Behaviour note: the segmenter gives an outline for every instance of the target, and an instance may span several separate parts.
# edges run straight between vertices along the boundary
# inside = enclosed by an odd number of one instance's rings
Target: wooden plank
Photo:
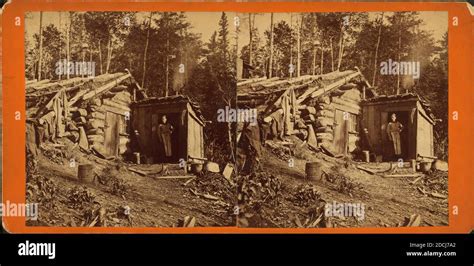
[[[120,115],[125,116],[126,111],[127,112],[131,112],[129,110],[125,110],[120,108],[118,108],[111,106],[103,104],[102,109],[108,112],[114,113]]]
[[[85,100],[89,99],[101,94],[106,91],[118,85],[123,81],[126,79],[131,77],[131,74],[129,73],[126,74],[118,78],[113,81],[106,84],[96,89],[94,89],[90,91],[83,95],[82,99]]]
[[[120,104],[111,100],[105,99],[103,101],[103,105],[114,107],[118,109],[122,109],[125,112],[130,112],[131,110],[129,106]]]
[[[350,109],[350,111],[357,114],[361,112],[361,108],[358,104],[352,103],[346,100],[342,99],[338,97],[333,97],[332,100],[332,104],[336,104],[336,105],[340,106],[345,109]]]
[[[358,71],[356,72],[348,75],[333,83],[329,84],[329,85],[319,89],[317,88],[310,93],[306,93],[298,97],[298,105],[309,97],[314,98],[318,97],[330,91],[343,85],[352,79],[362,74]]]
[[[349,120],[344,120],[344,135],[343,152],[341,152],[345,155],[347,155],[349,142]]]
[[[242,81],[238,82],[237,85],[238,87],[241,86],[249,84],[267,80],[267,77],[262,77],[258,78],[255,78]]]

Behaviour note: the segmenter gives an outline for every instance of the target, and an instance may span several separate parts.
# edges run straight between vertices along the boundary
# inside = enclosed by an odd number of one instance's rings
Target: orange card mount
[[[319,3],[262,2],[246,3],[224,2],[183,2],[13,1],[2,8],[3,145],[2,220],[4,228],[11,233],[350,233],[466,233],[473,229],[472,127],[472,7],[465,3],[383,3],[353,2]]]

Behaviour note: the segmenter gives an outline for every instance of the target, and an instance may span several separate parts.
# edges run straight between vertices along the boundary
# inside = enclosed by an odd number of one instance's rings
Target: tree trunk
[[[110,64],[112,53],[111,37],[109,34],[107,49],[107,55],[106,68],[106,72],[105,72],[106,74],[109,73]]]
[[[169,92],[169,53],[169,48],[168,50],[169,44],[169,38],[167,38],[167,51],[165,61],[165,80],[165,95],[163,96],[167,97]]]
[[[324,53],[323,40],[325,39],[321,38],[321,57],[320,68],[320,72],[321,76],[324,72],[323,73],[324,65]],[[321,36],[322,38],[322,35]]]
[[[313,24],[312,32],[313,46],[313,52],[312,69],[312,75],[315,75],[316,61],[317,48],[316,43],[316,28]]]
[[[273,30],[274,32],[273,18],[274,14],[272,13],[271,12],[271,17],[270,34],[270,48],[269,65],[269,78],[272,78],[273,58],[273,49],[274,41]]]
[[[68,12],[68,25],[66,25],[66,50],[67,48],[66,55],[66,65],[67,63],[66,70],[66,76],[68,80],[70,77],[69,69],[70,55],[70,40],[71,24],[71,12]]]
[[[43,13],[41,10],[40,14],[39,31],[39,51],[38,70],[38,81],[40,81],[42,76],[42,57],[43,39],[43,30],[42,25],[43,17]]]
[[[300,77],[301,73],[301,31],[302,21],[302,17],[300,17],[298,21],[297,28],[297,77]]]
[[[99,62],[100,70],[100,74],[103,74],[103,65],[102,54],[101,45],[101,41],[100,38],[98,43],[99,55]]]
[[[331,71],[334,72],[334,56],[333,45],[332,38],[333,40],[332,36],[330,39],[330,44],[331,60]]]
[[[313,41],[313,53],[312,68],[312,75],[315,75],[316,61],[316,54],[317,52],[316,45]]]
[[[340,68],[342,61],[344,46],[344,23],[342,20],[341,24],[339,40],[338,58],[337,68],[336,68],[338,72],[340,69]]]
[[[93,56],[92,48],[90,46],[89,49],[89,60],[90,64],[92,64]]]
[[[290,44],[290,69],[289,73],[290,79],[292,78],[294,70],[293,63],[293,48],[292,35],[291,33]],[[293,30],[292,21],[293,13],[291,13],[290,16],[290,28],[292,32]]]
[[[376,86],[376,80],[377,70],[378,52],[381,39],[381,32],[383,24],[384,12],[382,12],[381,15],[378,32],[377,42],[375,50],[374,63],[374,69],[373,73],[372,86]]]
[[[399,18],[399,19],[398,40],[398,66],[399,66],[401,59],[401,33],[402,21],[402,17]],[[397,80],[396,95],[400,94],[400,66],[398,70]]]
[[[62,30],[61,25],[61,13],[60,11],[58,15],[59,17],[59,60],[60,64],[62,64],[61,59],[62,48],[61,41],[61,34]],[[60,81],[61,79],[62,74],[61,72],[63,71],[59,71],[58,78]]]
[[[152,16],[152,12],[150,12],[148,29],[147,30],[147,34],[145,46],[143,58],[142,78],[141,87],[144,88],[146,72],[146,67],[147,53],[149,42],[149,37],[150,33]]]
[[[253,14],[249,13],[249,65],[254,65],[252,64],[253,58],[253,49],[252,45],[253,37],[253,30],[252,19],[252,15]]]

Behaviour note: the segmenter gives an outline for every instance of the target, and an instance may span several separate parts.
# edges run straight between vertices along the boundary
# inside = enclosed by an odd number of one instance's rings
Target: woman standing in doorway
[[[167,116],[163,114],[162,119],[162,123],[158,125],[158,128],[157,133],[159,142],[162,146],[161,149],[163,153],[165,161],[169,161],[172,155],[171,135],[172,135],[174,127],[169,123],[168,124]]]
[[[391,116],[391,121],[388,123],[387,130],[389,140],[393,143],[394,153],[394,158],[395,160],[400,159],[400,157],[402,153],[401,149],[400,134],[403,129],[403,125],[399,122],[397,121],[397,117],[395,113],[394,112]]]

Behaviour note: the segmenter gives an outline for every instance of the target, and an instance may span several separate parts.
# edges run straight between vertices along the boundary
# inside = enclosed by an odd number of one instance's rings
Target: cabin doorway
[[[152,144],[153,146],[152,151],[153,163],[170,163],[179,162],[181,151],[179,143],[179,133],[181,129],[180,117],[179,113],[155,113],[151,116],[152,140]],[[157,131],[160,124],[162,124],[162,115],[166,115],[168,123],[172,125],[173,129],[170,140],[171,142],[171,157],[166,157],[165,154],[163,143],[159,140],[158,131]]]
[[[408,158],[409,146],[409,132],[410,128],[409,117],[409,111],[395,111],[391,112],[381,112],[381,127],[383,154],[384,161],[396,161],[400,159],[404,160]],[[397,118],[397,121],[401,123],[403,127],[403,129],[400,134],[401,153],[400,158],[395,158],[393,142],[390,141],[388,137],[387,127],[389,122],[391,121],[391,114],[395,114]]]

